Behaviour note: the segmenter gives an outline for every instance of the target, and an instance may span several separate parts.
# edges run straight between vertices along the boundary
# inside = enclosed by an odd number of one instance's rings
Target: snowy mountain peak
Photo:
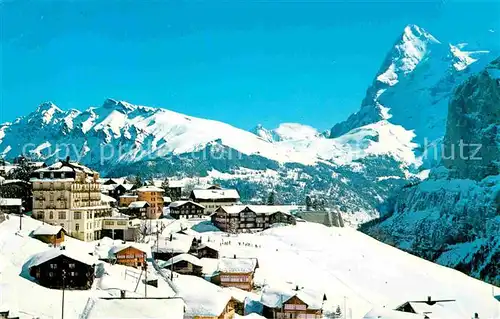
[[[109,98],[105,100],[103,104],[103,108],[107,109],[111,109],[115,110],[120,111],[126,114],[133,111],[137,109],[137,106],[136,106],[124,101],[119,101]]]
[[[48,124],[57,118],[57,116],[63,114],[64,112],[58,107],[53,103],[49,101],[50,102],[45,102],[39,105],[38,107],[30,116],[33,121],[40,121],[45,124]]]
[[[297,123],[281,123],[277,128],[273,129],[267,129],[260,124],[257,125],[251,132],[260,137],[266,141],[271,142],[290,141],[294,141],[307,140],[319,138],[325,136],[316,129],[310,126]]]
[[[413,71],[426,55],[428,48],[433,44],[440,44],[440,42],[433,36],[422,28],[415,25],[408,25],[401,36],[396,42],[393,48],[388,54],[376,79],[380,82],[392,86],[399,82],[399,77],[407,74]]]

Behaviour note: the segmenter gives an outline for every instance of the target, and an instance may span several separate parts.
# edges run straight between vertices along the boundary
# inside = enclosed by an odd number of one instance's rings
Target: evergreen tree
[[[165,178],[161,185],[161,186],[164,191],[164,196],[169,197],[170,195],[170,191],[169,182],[168,178]]]
[[[143,185],[143,183],[141,177],[138,175],[136,175],[134,181],[134,185],[138,188],[142,187]]]
[[[274,190],[273,192],[272,190],[267,199],[267,205],[275,205],[276,198]]]
[[[312,206],[312,200],[310,196],[311,195],[306,195],[305,201],[306,211],[310,211]]]
[[[338,305],[335,312],[335,318],[341,318],[342,316],[342,312],[340,306]]]

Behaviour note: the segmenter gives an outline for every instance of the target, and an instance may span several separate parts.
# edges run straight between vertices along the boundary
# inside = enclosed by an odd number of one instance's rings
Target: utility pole
[[[344,309],[343,313],[344,319],[347,319],[346,306],[346,296],[344,296]]]
[[[144,253],[144,254],[144,262],[145,260],[144,264],[145,278],[145,298],[147,298],[147,259],[146,261],[147,257],[146,253]]]
[[[20,216],[19,223],[19,229],[21,232],[22,228],[22,221],[23,209],[22,204],[19,209],[19,218]]]
[[[61,314],[61,319],[64,319],[64,312],[65,294],[65,282],[66,272],[63,268],[62,273],[62,297]]]

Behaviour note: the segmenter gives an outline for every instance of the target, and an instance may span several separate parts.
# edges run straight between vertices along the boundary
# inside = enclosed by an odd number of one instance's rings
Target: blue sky
[[[64,109],[75,108],[80,109],[100,105],[108,97],[125,100],[137,104],[163,107],[191,115],[224,121],[247,130],[259,123],[271,128],[282,122],[299,122],[326,129],[358,109],[366,89],[371,82],[386,53],[407,24],[414,23],[426,29],[443,42],[474,42],[490,29],[499,31],[499,2],[452,2],[448,1],[422,2],[284,2],[280,1],[252,2],[220,2],[212,1],[191,3],[156,1],[41,0],[37,1],[1,1],[1,71],[0,122],[10,121],[33,110],[43,101],[52,101]]]

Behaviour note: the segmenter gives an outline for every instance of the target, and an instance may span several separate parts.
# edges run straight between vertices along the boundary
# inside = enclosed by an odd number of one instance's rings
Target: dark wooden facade
[[[198,258],[209,258],[218,259],[219,257],[219,253],[217,250],[205,245],[202,245],[196,249],[196,254]]]
[[[173,218],[178,219],[182,219],[199,218],[203,216],[204,214],[204,207],[196,203],[190,201],[186,201],[185,203],[174,207],[170,207],[170,214]]]
[[[86,264],[63,255],[60,255],[41,264],[34,266],[29,269],[30,275],[38,281],[40,285],[49,288],[58,289],[62,289],[64,284],[64,289],[68,289],[83,290],[90,289],[93,283],[95,275],[95,266]],[[65,273],[65,278],[63,281],[63,270]]]
[[[119,264],[132,267],[141,267],[145,265],[147,257],[145,252],[133,247],[127,247],[115,253],[116,263]]]
[[[181,187],[170,187],[169,185],[168,195],[171,199],[173,201],[179,200],[180,199],[182,195],[182,191]]]
[[[203,267],[198,265],[193,264],[190,262],[185,260],[181,260],[171,265],[165,268],[167,268],[173,270],[173,271],[181,274],[198,276],[202,276],[202,271]]]
[[[64,242],[66,233],[62,227],[61,230],[56,234],[41,234],[33,235],[33,237],[43,242],[48,244],[52,244],[54,246],[58,246],[62,243]]]
[[[304,302],[296,296],[292,296],[292,297],[285,301],[283,303],[281,307],[272,308],[265,306],[263,308],[263,315],[265,318],[276,319],[295,319],[299,318],[318,319],[323,319],[323,314],[322,309],[311,309],[308,304]]]
[[[296,224],[295,216],[278,211],[274,212],[258,213],[247,207],[243,208],[239,213],[227,213],[224,207],[219,207],[211,217],[212,223],[217,227],[223,231],[230,232],[244,232],[267,229],[272,225],[277,223],[288,224]]]

